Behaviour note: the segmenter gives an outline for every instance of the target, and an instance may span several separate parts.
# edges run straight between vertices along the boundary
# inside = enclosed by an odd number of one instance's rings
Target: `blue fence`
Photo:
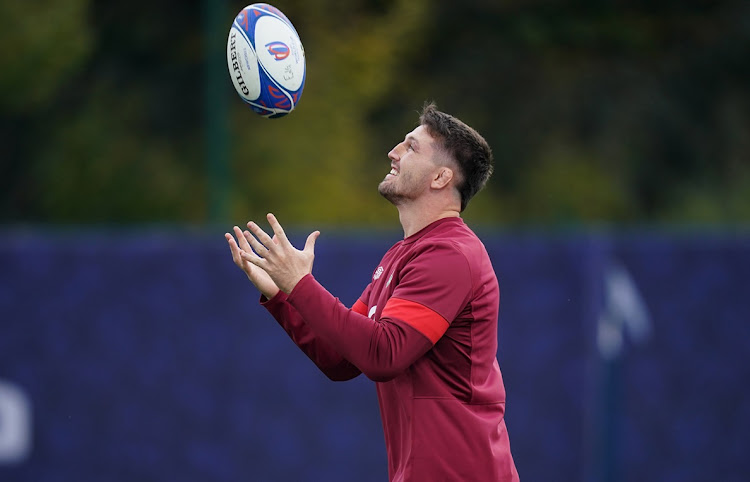
[[[49,236],[37,231],[0,234],[0,480],[9,482],[84,481],[386,481],[385,451],[373,383],[363,377],[344,383],[331,382],[318,372],[261,307],[246,277],[232,264],[222,233],[91,233]],[[518,470],[525,481],[744,481],[750,479],[750,245],[749,236],[577,234],[565,237],[496,233],[483,236],[499,276],[502,294],[499,359],[508,391],[507,422]],[[397,236],[325,235],[318,240],[315,276],[347,305],[356,299],[377,262]]]

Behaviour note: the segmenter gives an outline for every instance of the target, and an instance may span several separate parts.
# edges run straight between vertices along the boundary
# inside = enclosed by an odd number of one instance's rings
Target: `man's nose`
[[[391,149],[391,150],[388,154],[389,159],[396,161],[400,158],[399,149],[399,145],[398,145]]]

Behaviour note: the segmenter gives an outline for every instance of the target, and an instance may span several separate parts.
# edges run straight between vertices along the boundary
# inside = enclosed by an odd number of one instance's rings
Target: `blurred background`
[[[266,120],[253,113],[234,92],[226,65],[226,39],[232,20],[246,4],[226,0],[127,2],[80,0],[0,1],[0,481],[381,481],[387,478],[384,445],[373,384],[364,378],[337,385],[319,374],[258,303],[251,286],[231,261],[223,233],[273,210],[297,242],[319,228],[315,274],[344,304],[354,303],[384,251],[401,237],[396,210],[377,194],[376,186],[390,168],[386,153],[417,125],[420,106],[429,100],[478,129],[494,149],[496,173],[463,216],[485,242],[499,276],[502,294],[498,356],[508,389],[507,424],[522,481],[750,481],[750,38],[750,2],[695,0],[467,0],[459,3],[434,0],[272,1],[294,24],[306,49],[307,81],[298,109],[282,119]]]

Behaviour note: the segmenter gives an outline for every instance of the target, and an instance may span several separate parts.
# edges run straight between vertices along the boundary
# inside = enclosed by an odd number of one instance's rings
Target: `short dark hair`
[[[465,209],[472,197],[483,188],[493,171],[493,158],[490,146],[478,132],[455,117],[438,110],[434,102],[426,102],[419,120],[438,144],[438,148],[446,153],[456,161],[460,171],[457,187],[461,198],[461,212]]]

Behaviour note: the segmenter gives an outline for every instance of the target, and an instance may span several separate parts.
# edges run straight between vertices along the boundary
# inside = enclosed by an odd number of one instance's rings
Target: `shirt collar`
[[[416,241],[430,232],[440,226],[450,224],[461,225],[465,224],[462,218],[458,216],[450,216],[448,217],[442,218],[432,222],[417,232],[404,239],[403,242],[405,244],[410,244]]]

